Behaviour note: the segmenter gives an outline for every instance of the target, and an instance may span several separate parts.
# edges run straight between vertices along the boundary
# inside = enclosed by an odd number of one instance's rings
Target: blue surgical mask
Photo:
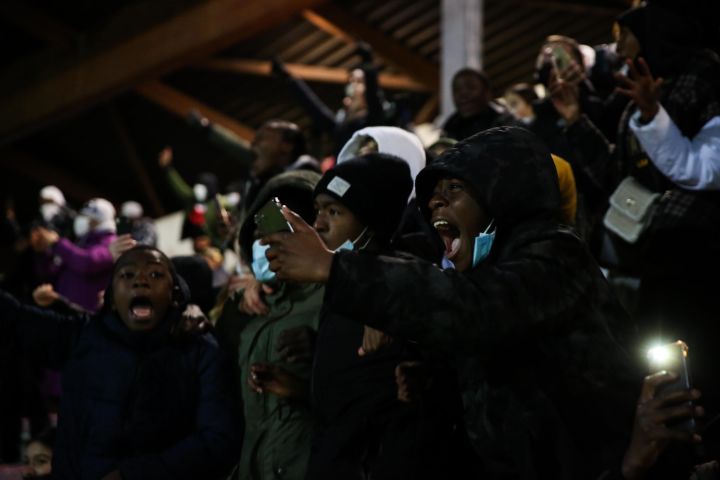
[[[352,241],[348,239],[342,244],[333,252],[336,252],[345,250],[349,251],[353,251],[357,242],[364,236],[368,229],[368,227],[365,227],[355,240]],[[365,248],[372,238],[372,236],[365,242],[362,246],[358,247],[358,250]]]
[[[335,252],[346,250],[351,252],[354,248],[354,244],[351,240],[347,240],[342,244],[336,249],[335,248]]]
[[[492,220],[484,232],[479,234],[474,240],[473,260],[472,265],[474,267],[487,258],[491,250],[495,237],[496,229],[489,233],[488,230],[494,225]]]
[[[270,245],[261,245],[259,240],[255,240],[252,246],[253,257],[252,264],[252,269],[256,279],[262,282],[269,282],[275,279],[275,273],[270,270],[269,263],[265,254],[270,247]]]

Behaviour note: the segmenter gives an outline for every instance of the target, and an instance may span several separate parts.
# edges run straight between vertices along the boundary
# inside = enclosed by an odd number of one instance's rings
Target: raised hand
[[[628,480],[634,480],[644,478],[645,474],[656,462],[658,458],[672,440],[687,443],[701,443],[701,437],[694,432],[668,427],[666,422],[704,416],[703,408],[689,403],[700,398],[701,393],[697,390],[674,391],[667,393],[658,393],[658,388],[677,379],[677,375],[666,372],[659,372],[645,378],[635,416],[635,421],[631,441],[623,460],[622,469],[623,476]]]
[[[132,248],[137,245],[137,241],[132,238],[130,234],[124,234],[119,236],[111,242],[108,246],[110,252],[114,262],[126,251]]]
[[[158,163],[161,168],[167,167],[172,164],[173,156],[173,151],[171,147],[167,146],[161,150],[158,156]]]
[[[579,100],[579,90],[578,83],[564,79],[553,71],[550,76],[549,88],[550,92],[550,98],[554,107],[560,116],[565,120],[568,125],[574,123],[581,116],[581,110]]]
[[[631,60],[626,60],[630,70],[630,77],[624,75],[616,72],[615,77],[624,88],[617,87],[616,92],[629,97],[635,102],[641,114],[641,119],[643,123],[648,123],[653,119],[659,110],[659,101],[663,79],[653,77],[649,67],[643,58],[638,58],[637,65]]]
[[[282,212],[294,232],[281,232],[269,235],[261,239],[261,244],[271,246],[266,252],[266,256],[269,261],[270,269],[275,272],[278,280],[289,280],[304,283],[325,283],[329,277],[333,256],[333,252],[327,249],[322,240],[314,229],[307,224],[300,216],[283,205]]]

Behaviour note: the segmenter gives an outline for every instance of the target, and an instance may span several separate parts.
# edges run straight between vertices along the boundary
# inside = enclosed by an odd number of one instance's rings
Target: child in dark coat
[[[115,264],[111,285],[105,293],[105,306],[93,317],[84,314],[64,315],[22,304],[6,293],[0,290],[0,335],[15,335],[22,348],[30,349],[46,365],[63,368],[63,394],[60,405],[57,443],[53,458],[53,476],[59,479],[220,479],[237,459],[240,448],[238,422],[216,344],[209,336],[179,335],[176,330],[188,296],[187,289],[167,257],[154,247],[138,246],[124,253]]]

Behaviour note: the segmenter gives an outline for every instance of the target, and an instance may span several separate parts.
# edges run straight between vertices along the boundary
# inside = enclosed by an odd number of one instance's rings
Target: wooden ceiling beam
[[[342,9],[332,4],[327,4],[322,9],[316,10],[307,9],[303,13],[303,17],[316,27],[347,42],[354,43],[359,40],[366,42],[372,47],[374,51],[386,61],[412,75],[429,88],[435,90],[439,85],[439,68],[435,63],[416,53],[398,41],[373,27],[361,21]]]
[[[271,62],[252,59],[231,59],[217,58],[198,62],[193,66],[216,71],[265,76],[271,76]],[[343,84],[347,83],[348,73],[347,69],[291,63],[284,65],[293,76],[308,81]],[[414,79],[407,75],[399,74],[380,73],[378,79],[381,87],[389,89],[425,92],[431,90],[428,86]]]
[[[186,94],[159,81],[150,81],[142,84],[136,87],[135,91],[147,99],[181,118],[186,119],[191,111],[195,110],[212,122],[229,130],[239,137],[247,141],[251,141],[254,136],[254,130],[248,126]]]
[[[172,70],[234,44],[286,19],[294,13],[323,4],[325,0],[212,0],[203,2],[177,15],[93,56],[81,59],[71,66],[47,75],[41,80],[25,87],[0,101],[0,141],[8,141],[35,130],[50,122],[89,107],[132,87],[141,81],[157,77]]]

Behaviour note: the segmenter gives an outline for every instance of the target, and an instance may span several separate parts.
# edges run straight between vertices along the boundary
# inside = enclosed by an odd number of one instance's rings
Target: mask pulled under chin
[[[496,231],[488,232],[493,225],[494,221],[491,221],[486,230],[474,238],[472,267],[476,266],[488,257],[494,241]],[[441,260],[441,269],[456,269],[455,264],[445,256]]]
[[[347,240],[337,248],[333,252],[346,251],[353,251],[360,240],[367,233],[368,227],[365,227],[355,240]],[[372,238],[372,234],[364,244],[357,247],[357,250],[362,250],[368,245]]]
[[[494,221],[491,221],[486,230],[475,237],[474,242],[472,267],[475,267],[489,256],[496,234],[496,229],[493,229],[492,232],[487,233],[493,226]]]
[[[254,241],[252,247],[253,259],[251,268],[257,280],[266,283],[274,280],[276,276],[274,271],[270,270],[269,263],[265,254],[270,247],[270,245],[261,245],[259,239]]]

